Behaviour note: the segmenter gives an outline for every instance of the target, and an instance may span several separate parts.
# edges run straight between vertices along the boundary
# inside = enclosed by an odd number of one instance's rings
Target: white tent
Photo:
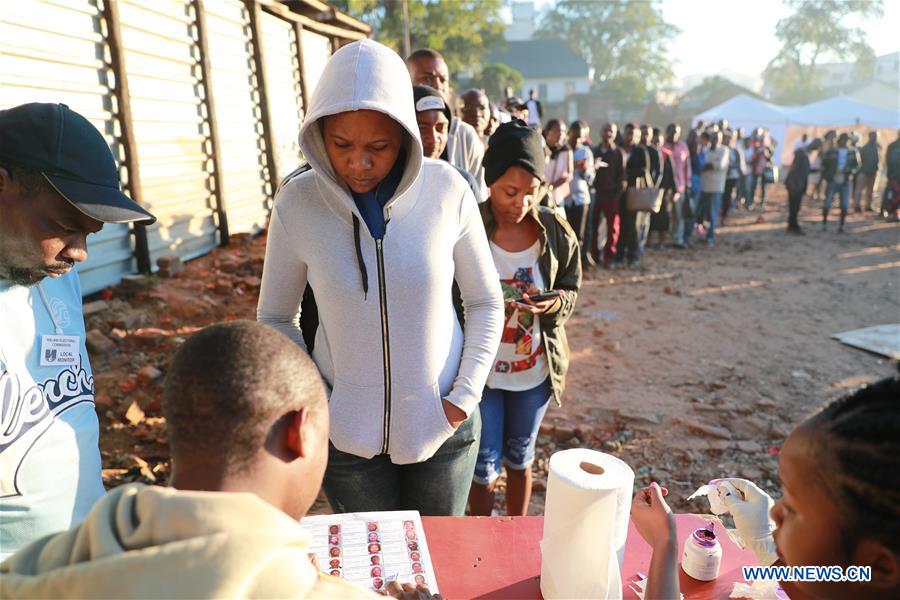
[[[727,119],[732,128],[743,128],[748,131],[760,127],[767,128],[776,144],[776,154],[782,164],[789,164],[793,157],[793,139],[797,139],[804,129],[817,128],[862,127],[881,129],[900,129],[900,111],[894,111],[871,105],[851,97],[840,96],[800,106],[781,106],[766,102],[746,94],[740,94],[700,114],[696,118],[705,122]]]
[[[895,112],[900,112],[900,90],[897,85],[892,85],[879,81],[874,81],[856,88],[848,94],[848,97],[855,99],[864,103],[882,108],[891,110]]]
[[[732,129],[742,128],[748,132],[760,127],[768,129],[776,145],[776,150],[784,150],[788,127],[793,124],[790,114],[786,114],[784,107],[769,103],[747,94],[739,94],[720,104],[705,111],[694,119],[708,122],[726,119]]]
[[[900,112],[896,110],[889,110],[865,103],[857,99],[845,96],[839,96],[797,107],[784,107],[784,109],[797,124],[821,127],[837,127],[862,125],[877,128],[893,129],[900,128]]]

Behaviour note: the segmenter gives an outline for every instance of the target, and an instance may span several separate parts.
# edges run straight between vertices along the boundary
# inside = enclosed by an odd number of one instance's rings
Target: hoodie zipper
[[[383,250],[383,238],[375,240],[376,246],[380,309],[382,336],[383,368],[384,372],[384,406],[382,454],[389,454],[391,412],[391,375],[389,334],[385,274]]]

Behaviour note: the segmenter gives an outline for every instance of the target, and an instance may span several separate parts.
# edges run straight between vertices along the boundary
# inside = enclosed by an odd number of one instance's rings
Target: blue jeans
[[[548,407],[552,393],[549,378],[538,386],[524,391],[510,391],[485,387],[480,405],[482,424],[481,440],[473,479],[476,483],[488,485],[500,475],[503,462],[510,469],[520,471],[529,468],[534,459],[536,442],[539,428]]]
[[[746,207],[750,208],[754,202],[755,191],[758,183],[760,188],[760,201],[762,206],[765,206],[766,200],[766,187],[765,176],[752,174],[750,181],[750,186],[747,200]]]
[[[849,178],[843,183],[837,183],[833,181],[828,182],[824,198],[823,211],[823,215],[827,215],[833,202],[833,198],[835,194],[839,194],[840,202],[840,209],[842,214],[846,214],[849,210],[850,190]]]
[[[740,176],[736,184],[736,195],[735,206],[742,205],[747,206],[747,195],[751,177],[750,174],[745,174]]]
[[[709,226],[707,230],[707,240],[711,241],[715,241],[715,230],[718,224],[720,216],[723,194],[720,192],[701,192],[699,202],[701,214],[708,212],[709,220]]]
[[[700,186],[699,177],[696,177],[696,184],[692,183],[690,190],[690,196],[685,201],[690,202],[691,211],[693,217],[684,219],[683,228],[683,237],[685,243],[690,242],[697,222],[703,223],[702,213],[700,213]]]
[[[683,202],[688,202],[687,189],[682,192],[676,192],[670,196],[671,200],[670,205],[670,230],[673,235],[673,242],[677,245],[682,245],[684,241],[684,231]],[[665,205],[662,210],[666,210]]]
[[[638,257],[643,256],[650,229],[650,220],[651,214],[646,211],[639,211],[635,218],[635,222],[638,244]]]
[[[746,208],[750,208],[753,201],[752,198],[751,184],[753,181],[753,175],[749,173],[743,176],[742,184],[742,191],[743,203]]]
[[[460,516],[464,515],[474,467],[478,452],[481,417],[477,409],[437,451],[434,456],[421,463],[398,465],[391,462],[389,455],[382,454],[369,459],[342,452],[330,444],[328,461],[323,488],[335,513],[404,510],[417,510],[424,516]]]

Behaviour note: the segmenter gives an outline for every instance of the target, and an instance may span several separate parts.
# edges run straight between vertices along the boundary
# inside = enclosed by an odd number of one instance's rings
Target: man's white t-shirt
[[[487,387],[512,391],[525,391],[542,384],[550,373],[543,347],[539,319],[536,315],[506,306],[504,324],[499,348],[487,380]],[[538,264],[541,243],[537,241],[530,248],[517,252],[506,251],[494,243],[490,243],[493,260],[498,272],[505,300],[521,297],[522,293],[533,294],[543,290],[544,283]]]
[[[0,556],[10,554],[39,537],[68,528],[81,521],[104,492],[98,443],[99,429],[94,402],[94,382],[86,349],[80,282],[74,269],[58,279],[47,278],[38,286],[18,286],[0,278]]]
[[[533,99],[529,99],[526,104],[528,111],[528,124],[533,126],[534,125],[539,125],[541,119],[538,108],[538,102]]]

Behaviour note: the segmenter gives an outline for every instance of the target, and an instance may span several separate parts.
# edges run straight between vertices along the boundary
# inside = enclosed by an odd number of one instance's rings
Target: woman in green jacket
[[[538,203],[545,189],[544,174],[545,157],[539,134],[518,119],[500,126],[490,139],[484,160],[486,182],[490,189],[490,198],[480,208],[506,303],[504,326],[500,345],[481,399],[482,435],[469,502],[472,515],[490,515],[494,500],[494,486],[504,463],[507,469],[506,503],[508,515],[526,515],[531,493],[531,471],[538,429],[552,397],[559,404],[563,392],[569,352],[564,325],[573,311],[581,281],[580,251],[575,233],[566,221]]]

